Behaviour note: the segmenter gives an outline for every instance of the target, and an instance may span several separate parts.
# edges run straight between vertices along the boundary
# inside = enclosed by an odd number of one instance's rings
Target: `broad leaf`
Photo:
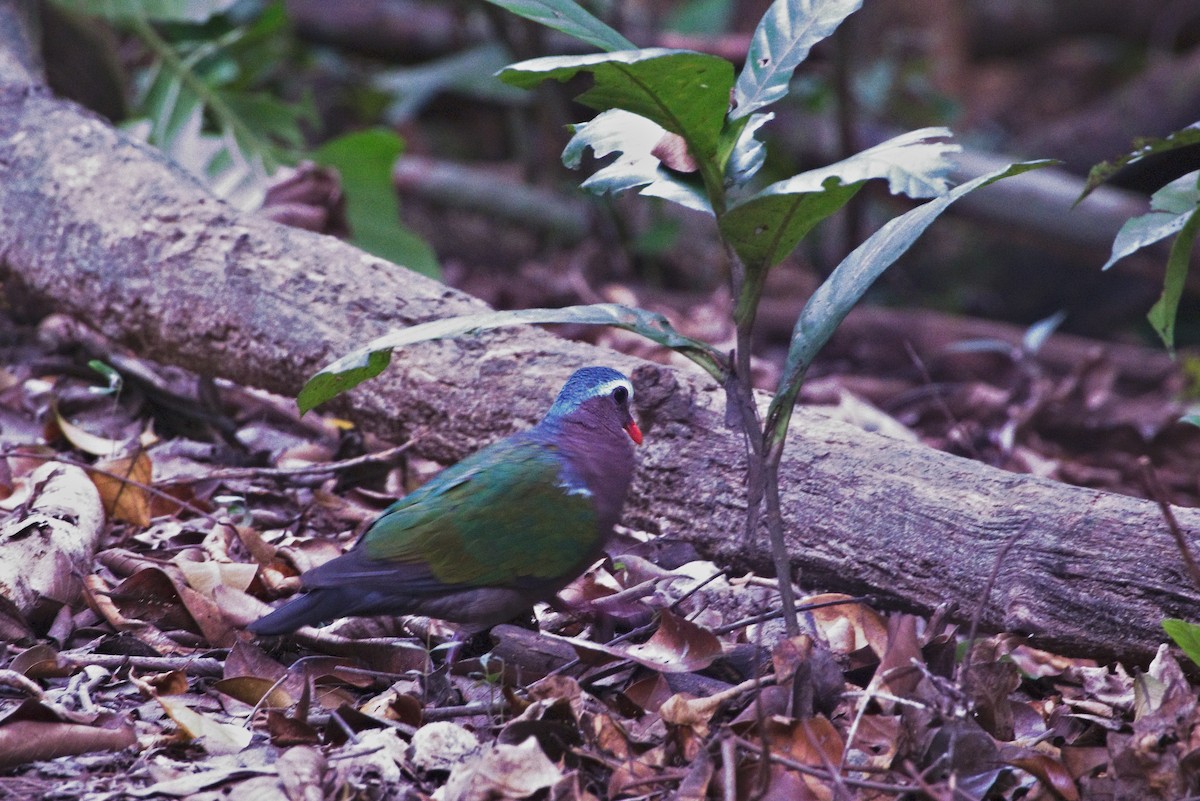
[[[1200,665],[1200,626],[1180,619],[1164,619],[1161,626],[1171,638],[1195,664]]]
[[[929,127],[905,133],[828,166],[805,172],[766,187],[757,196],[819,191],[832,176],[845,184],[874,179],[887,179],[892,194],[904,194],[914,198],[932,197],[945,193],[948,187],[948,176],[952,165],[948,159],[949,154],[961,151],[961,146],[940,140],[953,136],[949,129],[942,127]]]
[[[1124,167],[1137,162],[1150,155],[1157,154],[1200,143],[1200,121],[1160,139],[1156,138],[1139,139],[1134,141],[1135,149],[1119,158],[1096,165],[1091,169],[1084,189],[1076,203],[1080,202],[1098,186]]]
[[[853,196],[865,180],[886,179],[892,192],[920,198],[945,192],[950,164],[946,156],[961,149],[958,145],[935,140],[951,135],[945,128],[926,128],[899,136],[834,164],[774,183],[731,208],[720,220],[721,232],[749,270],[761,270],[773,266],[786,257],[815,225],[838,210]]]
[[[238,0],[54,0],[58,5],[73,11],[89,15],[99,16],[116,21],[126,21],[132,19],[147,19],[162,22],[178,22],[201,23],[229,9]]]
[[[826,281],[822,283],[805,304],[795,325],[778,391],[769,408],[766,432],[777,441],[785,434],[793,403],[804,376],[813,359],[848,313],[881,274],[901,256],[942,212],[958,199],[975,190],[998,180],[1051,164],[1048,160],[1010,165],[1006,168],[974,179],[888,222],[845,258]]]
[[[298,406],[303,413],[381,373],[389,363],[392,350],[419,342],[456,337],[501,327],[524,324],[561,323],[612,326],[637,333],[661,345],[671,348],[693,360],[715,378],[722,381],[725,371],[725,357],[706,343],[686,337],[675,330],[663,315],[617,304],[595,304],[562,308],[487,312],[433,321],[398,330],[379,338],[322,369],[308,381],[298,396]]]
[[[579,39],[606,51],[631,50],[637,46],[606,24],[589,13],[572,0],[487,0],[492,3],[524,18],[531,20]]]
[[[594,85],[576,99],[600,111],[617,108],[642,116],[683,137],[697,161],[711,163],[714,159],[733,80],[732,64],[722,58],[689,51],[656,48],[580,56],[538,58],[512,65],[499,72],[501,80],[528,89],[549,78],[565,81],[584,71],[594,75]]]
[[[814,191],[783,194],[761,194],[729,210],[720,220],[720,231],[749,270],[758,271],[768,269],[783,260],[811,230],[816,225],[836,212],[857,193],[863,183],[841,184],[836,177],[829,177],[825,186]]]
[[[621,154],[616,160],[598,170],[580,185],[595,194],[614,193],[641,187],[641,194],[668,199],[690,208],[712,214],[707,197],[699,187],[663,168],[653,150],[668,132],[658,124],[644,117],[619,109],[611,109],[598,115],[591,121],[573,126],[574,135],[565,147],[562,158],[567,167],[574,169],[579,167],[585,149],[591,147],[597,160],[617,153]]]
[[[400,223],[399,206],[392,178],[394,164],[403,147],[403,142],[392,130],[374,129],[346,135],[325,143],[312,155],[318,163],[334,167],[339,171],[347,202],[347,217],[352,229],[352,242],[362,249],[387,260],[432,277],[440,277],[440,270],[436,257],[428,244]]]
[[[1200,180],[1200,170],[1180,177],[1155,192],[1151,200],[1151,212],[1126,221],[1115,238],[1110,257],[1102,268],[1106,270],[1119,260],[1147,246],[1180,232],[1200,203],[1200,189],[1196,186]]]
[[[1173,351],[1174,343],[1174,330],[1178,306],[1183,293],[1192,253],[1200,226],[1200,208],[1193,210],[1191,214],[1186,216],[1186,222],[1173,243],[1164,280],[1163,292],[1148,314],[1148,319],[1168,349]]]
[[[776,0],[765,14],[755,31],[742,73],[738,77],[734,92],[734,107],[730,114],[730,119],[739,119],[785,96],[794,70],[807,56],[813,45],[831,35],[842,21],[861,6],[861,0]]]

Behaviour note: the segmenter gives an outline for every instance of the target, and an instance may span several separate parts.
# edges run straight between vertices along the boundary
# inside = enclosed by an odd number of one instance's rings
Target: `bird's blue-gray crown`
[[[589,399],[612,393],[618,387],[625,387],[629,401],[633,396],[633,385],[626,376],[612,368],[600,366],[591,366],[582,368],[574,372],[563,387],[546,415],[547,419],[562,417],[568,415]]]

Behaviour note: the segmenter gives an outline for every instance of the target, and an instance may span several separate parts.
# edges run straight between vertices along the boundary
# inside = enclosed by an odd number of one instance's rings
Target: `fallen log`
[[[10,305],[32,303],[65,311],[150,358],[291,396],[322,365],[394,327],[485,309],[482,302],[334,240],[234,211],[161,156],[76,106],[50,97],[21,47],[16,2],[0,0],[0,273]],[[981,619],[984,627],[1028,633],[1032,642],[1064,652],[1145,659],[1163,639],[1162,617],[1198,617],[1200,589],[1192,586],[1155,505],[1145,501],[1013,474],[915,445],[867,433],[801,408],[781,473],[788,542],[804,586],[873,594],[884,605],[926,612],[950,600],[968,618],[999,556],[1012,536],[1020,535],[1001,562]],[[723,394],[708,378],[557,338],[541,330],[521,328],[397,352],[386,374],[341,398],[335,410],[366,429],[399,442],[425,427],[413,452],[445,463],[534,421],[554,387],[582,363],[606,363],[634,374],[646,442],[625,522],[631,526],[689,540],[712,558],[737,570],[770,571],[765,536],[744,536],[743,443],[724,423]],[[1200,510],[1177,509],[1180,524],[1190,533],[1200,528]]]

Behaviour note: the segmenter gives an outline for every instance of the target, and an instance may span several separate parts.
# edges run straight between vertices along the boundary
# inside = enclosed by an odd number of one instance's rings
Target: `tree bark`
[[[125,137],[89,112],[48,96],[22,68],[0,71],[0,277],[9,293],[67,312],[148,357],[291,396],[323,364],[398,326],[485,309],[482,302],[324,236],[282,226],[229,208],[156,152]],[[1200,601],[1153,503],[1004,472],[915,445],[866,433],[800,408],[780,474],[789,546],[804,585],[873,594],[885,605],[925,612],[950,601],[968,618],[1006,541],[1019,532],[983,609],[984,627],[1028,633],[1033,642],[1065,652],[1147,658],[1164,638],[1159,623],[1166,616],[1196,618]],[[395,355],[390,370],[340,399],[335,410],[369,430],[399,442],[421,430],[414,452],[445,463],[536,420],[565,376],[582,364],[607,363],[635,377],[638,413],[648,436],[624,521],[634,527],[690,540],[723,565],[770,572],[765,535],[748,542],[743,534],[745,464],[740,438],[724,425],[723,391],[706,378],[524,328],[410,348]],[[0,1],[0,65],[31,63],[10,50],[20,38],[4,37],[18,3]],[[1200,511],[1178,509],[1180,524],[1193,533],[1200,524]]]

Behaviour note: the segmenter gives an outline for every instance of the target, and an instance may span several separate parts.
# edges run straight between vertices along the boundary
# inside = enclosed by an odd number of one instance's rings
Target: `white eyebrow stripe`
[[[630,380],[623,379],[614,379],[607,382],[596,387],[593,392],[593,397],[598,397],[609,394],[618,387],[624,387],[629,394],[631,400],[633,396],[633,388]]]

